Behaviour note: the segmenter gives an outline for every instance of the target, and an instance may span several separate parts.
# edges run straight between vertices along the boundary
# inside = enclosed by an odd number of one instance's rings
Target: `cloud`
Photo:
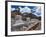
[[[39,17],[40,15],[41,17],[41,7],[36,7],[35,12],[33,14]]]

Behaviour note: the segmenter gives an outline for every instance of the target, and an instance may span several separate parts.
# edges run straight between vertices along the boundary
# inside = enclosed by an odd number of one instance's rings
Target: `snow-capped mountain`
[[[41,7],[39,6],[34,6],[36,7],[30,6],[22,6],[24,7],[20,6],[14,6],[10,9],[13,11],[17,12],[17,11],[22,13],[22,14],[26,12],[27,13],[31,13],[37,16],[38,17],[42,16],[41,15]],[[32,9],[32,7],[33,7],[33,8]]]
[[[26,13],[31,13],[31,9],[27,7],[21,8],[23,7],[18,7],[20,8],[20,12],[23,13],[28,12]]]

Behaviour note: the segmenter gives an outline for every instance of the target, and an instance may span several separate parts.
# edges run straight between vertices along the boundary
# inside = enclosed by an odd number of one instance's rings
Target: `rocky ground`
[[[31,31],[31,30],[40,30],[41,29],[41,21],[37,19],[31,19],[31,21],[28,23],[28,22],[27,23],[24,21],[25,22],[25,25],[20,25],[20,26],[14,26],[13,25],[11,26],[11,31]],[[12,23],[12,24],[14,24]]]

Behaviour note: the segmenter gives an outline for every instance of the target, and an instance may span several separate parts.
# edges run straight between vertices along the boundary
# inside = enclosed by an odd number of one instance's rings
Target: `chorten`
[[[24,24],[23,19],[22,21],[22,16],[20,15],[16,15],[15,18],[15,24],[12,26],[20,26]]]

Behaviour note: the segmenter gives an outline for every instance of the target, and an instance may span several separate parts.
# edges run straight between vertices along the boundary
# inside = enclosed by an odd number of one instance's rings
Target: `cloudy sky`
[[[26,13],[31,13],[39,17],[40,15],[41,17],[41,8],[38,6],[39,7],[35,6],[18,6],[12,5],[11,7],[11,11],[15,11],[21,9],[20,10],[20,12],[23,13],[28,12]],[[19,8],[20,9],[18,9],[18,8]]]

